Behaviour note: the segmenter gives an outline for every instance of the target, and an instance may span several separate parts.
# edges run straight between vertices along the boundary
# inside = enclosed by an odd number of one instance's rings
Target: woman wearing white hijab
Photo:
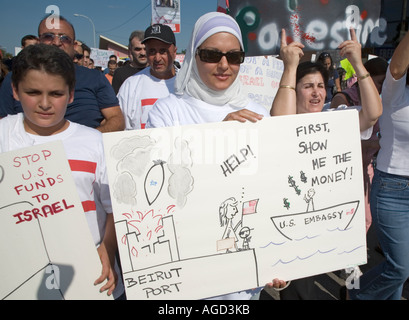
[[[217,12],[212,12],[204,15],[196,22],[183,64],[176,77],[175,86],[175,93],[165,98],[158,100],[150,112],[147,127],[161,127],[202,123],[217,122],[225,120],[235,120],[243,122],[248,120],[254,122],[270,115],[264,107],[248,99],[246,95],[241,91],[241,85],[238,76],[240,65],[244,60],[242,37],[239,26],[233,18],[225,14]]]
[[[243,44],[240,28],[233,18],[223,13],[213,12],[206,14],[199,18],[195,25],[187,52],[182,66],[176,77],[175,86],[175,93],[165,98],[159,99],[149,113],[147,124],[149,128],[216,122],[226,120],[236,120],[241,122],[250,121],[255,122],[270,115],[264,107],[248,99],[246,95],[242,92],[238,76],[240,65],[244,60]],[[260,290],[248,290],[218,297],[214,299],[249,299]],[[281,280],[276,279],[271,283],[267,284],[268,287],[283,288],[286,284]]]

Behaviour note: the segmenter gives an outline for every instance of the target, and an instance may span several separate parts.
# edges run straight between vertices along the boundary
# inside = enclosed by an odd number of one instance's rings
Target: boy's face
[[[64,118],[67,105],[73,101],[74,96],[74,92],[69,90],[69,87],[63,77],[38,70],[29,70],[21,82],[20,80],[17,88],[13,86],[13,95],[15,99],[21,102],[25,117],[24,124],[27,132],[38,135],[52,135],[65,130],[70,125]]]

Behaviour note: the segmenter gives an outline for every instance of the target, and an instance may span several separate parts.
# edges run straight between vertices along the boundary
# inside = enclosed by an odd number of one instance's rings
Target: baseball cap
[[[173,44],[176,45],[176,43],[175,36],[172,30],[169,26],[161,24],[155,24],[148,27],[145,31],[144,38],[142,42],[143,43],[148,40],[151,39],[156,39],[169,44]]]

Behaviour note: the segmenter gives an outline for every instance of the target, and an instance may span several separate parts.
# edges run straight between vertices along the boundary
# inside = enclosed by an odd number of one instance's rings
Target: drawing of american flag
[[[242,214],[244,215],[253,214],[257,212],[256,209],[258,203],[258,199],[254,200],[253,200],[246,202],[243,203]]]

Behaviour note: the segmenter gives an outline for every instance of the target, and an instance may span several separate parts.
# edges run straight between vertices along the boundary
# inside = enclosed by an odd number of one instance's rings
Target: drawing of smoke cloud
[[[193,190],[193,186],[194,180],[191,174],[190,170],[192,163],[191,151],[189,148],[188,143],[184,140],[177,138],[175,141],[174,152],[170,155],[169,160],[167,164],[170,171],[171,175],[169,179],[168,192],[171,197],[176,200],[177,205],[181,207],[185,206],[187,199],[187,195]]]
[[[136,184],[131,175],[127,172],[123,172],[117,176],[113,186],[113,194],[119,203],[134,205],[136,204],[136,197],[137,191]]]
[[[145,148],[154,144],[154,141],[148,136],[144,136],[142,137],[138,136],[134,136],[132,137],[123,139],[116,145],[111,149],[111,155],[117,160],[121,160],[127,155],[132,152],[136,149],[141,148]]]
[[[118,174],[113,185],[113,194],[119,203],[134,205],[136,204],[137,187],[133,176],[141,177],[150,160],[150,154],[151,148],[156,142],[147,136],[142,137],[138,136],[123,139],[111,149],[111,154],[117,161],[117,168]]]

